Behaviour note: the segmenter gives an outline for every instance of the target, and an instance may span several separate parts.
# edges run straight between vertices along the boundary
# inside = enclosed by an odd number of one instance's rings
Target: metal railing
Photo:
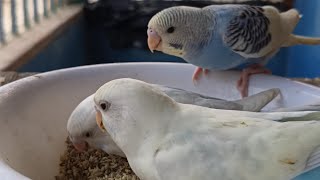
[[[4,45],[14,37],[28,30],[33,26],[48,18],[56,13],[58,9],[62,7],[66,4],[68,0],[0,0],[0,45]]]

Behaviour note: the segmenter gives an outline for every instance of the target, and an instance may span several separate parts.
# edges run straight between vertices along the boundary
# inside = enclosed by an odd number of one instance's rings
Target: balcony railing
[[[0,45],[4,45],[8,42],[13,38],[30,29],[39,23],[57,12],[57,8],[58,9],[64,6],[67,0],[0,0]]]

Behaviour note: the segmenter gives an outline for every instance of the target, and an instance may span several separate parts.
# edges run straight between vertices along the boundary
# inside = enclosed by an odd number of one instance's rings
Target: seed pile
[[[91,149],[85,152],[78,152],[73,146],[71,142],[67,138],[66,143],[68,148],[60,158],[60,166],[59,175],[55,177],[58,180],[77,180],[79,179],[84,180],[88,179],[89,180],[139,180],[139,178],[134,174],[129,165],[126,159],[118,156],[109,155],[101,150]]]

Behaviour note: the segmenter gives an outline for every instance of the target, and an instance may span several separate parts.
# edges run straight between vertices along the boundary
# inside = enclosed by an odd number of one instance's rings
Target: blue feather
[[[295,180],[319,180],[320,178],[320,167],[316,167],[318,168],[315,168],[302,174],[301,174],[298,176],[292,179]]]
[[[210,10],[214,16],[215,26],[213,29],[213,36],[208,45],[204,47],[200,46],[192,46],[194,49],[188,52],[184,57],[185,60],[199,67],[207,69],[216,70],[224,70],[238,68],[242,68],[247,65],[254,63],[258,63],[264,58],[246,58],[235,52],[235,48],[230,47],[230,45],[223,41],[223,37],[228,30],[228,26],[233,23],[233,20],[238,20],[239,15],[239,11],[247,8],[250,6],[228,5],[223,6],[219,5],[217,6],[210,6]],[[242,27],[239,25],[238,30]],[[245,22],[240,22],[238,23],[242,24]],[[248,47],[249,42],[246,42]],[[251,34],[246,36],[253,36]],[[255,41],[251,43],[256,43]]]

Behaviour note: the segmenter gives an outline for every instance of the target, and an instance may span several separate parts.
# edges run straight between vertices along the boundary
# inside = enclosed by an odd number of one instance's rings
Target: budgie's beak
[[[106,130],[103,124],[102,117],[102,115],[100,111],[96,109],[96,122],[98,126],[102,132],[106,132]]]
[[[148,46],[151,52],[153,53],[154,50],[161,50],[158,47],[161,41],[161,37],[158,35],[156,31],[151,28],[148,28],[147,32],[148,38]]]
[[[77,150],[80,152],[83,152],[88,150],[88,146],[87,142],[83,141],[81,142],[73,142],[73,145],[76,149]]]
[[[82,152],[87,151],[89,146],[87,142],[81,139],[77,138],[75,138],[69,135],[69,138],[73,145],[77,151]]]

